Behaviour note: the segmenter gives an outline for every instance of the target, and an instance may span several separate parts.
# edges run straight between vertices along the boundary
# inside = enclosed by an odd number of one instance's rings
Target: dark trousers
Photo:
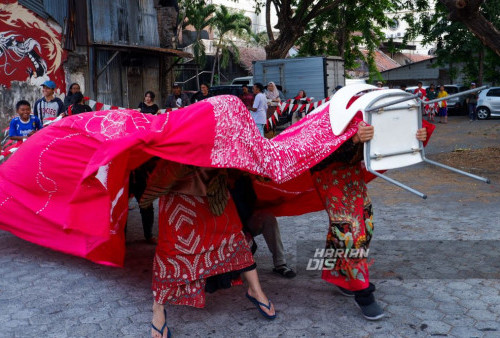
[[[473,103],[469,103],[468,106],[469,116],[470,120],[476,120],[477,118],[476,110],[477,104]]]
[[[131,172],[129,182],[129,192],[134,195],[135,199],[139,202],[146,188],[148,175],[154,166],[156,160],[152,159],[136,169]],[[145,239],[149,239],[153,237],[152,231],[154,222],[154,209],[152,204],[149,208],[140,208],[141,217],[144,234]]]

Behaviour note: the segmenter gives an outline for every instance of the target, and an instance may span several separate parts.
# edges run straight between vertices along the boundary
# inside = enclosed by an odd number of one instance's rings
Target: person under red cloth
[[[226,288],[238,283],[239,275],[243,275],[249,286],[246,296],[265,318],[274,319],[276,315],[273,304],[266,296],[261,288],[253,256],[242,229],[242,225],[233,201],[230,197],[227,185],[227,171],[223,169],[194,167],[163,160],[159,160],[155,169],[148,180],[148,185],[141,199],[140,206],[144,207],[151,203],[156,197],[160,197],[159,210],[159,236],[154,259],[152,286],[154,301],[153,306],[152,337],[164,337],[166,318],[165,304],[186,305],[201,308],[205,306],[205,291],[212,292],[220,288]]]
[[[332,249],[336,253],[349,250],[357,249],[366,254],[373,234],[373,218],[372,205],[368,196],[364,173],[361,162],[363,158],[363,143],[373,138],[375,128],[362,121],[358,123],[358,132],[338,149],[325,159],[311,169],[313,182],[329,216],[329,228],[326,243],[326,249]],[[375,287],[369,280],[369,267],[366,257],[360,254],[356,256],[350,256],[346,253],[336,259],[333,269],[323,268],[322,279],[337,286],[344,295],[354,296],[356,303],[360,308],[364,317],[370,320],[378,320],[384,316],[384,311],[377,303],[373,294]],[[422,128],[417,131],[416,138],[424,142],[427,138],[427,128]]]

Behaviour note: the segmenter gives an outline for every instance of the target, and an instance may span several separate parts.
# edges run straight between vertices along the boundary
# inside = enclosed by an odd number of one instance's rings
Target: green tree
[[[231,11],[226,7],[222,5],[217,10],[213,18],[212,26],[214,29],[217,36],[216,51],[212,70],[211,85],[213,85],[216,63],[218,66],[218,79],[220,79],[220,66],[226,67],[229,61],[230,54],[232,53],[236,61],[239,59],[239,50],[238,48],[231,39],[230,36],[243,36],[243,33],[251,34],[250,19],[245,16],[241,13],[236,13]]]
[[[434,8],[430,8],[428,4],[421,4],[420,10],[424,10],[419,17],[408,15],[405,18],[412,27],[408,30],[406,38],[411,39],[418,35],[423,35],[423,43],[429,43],[436,44],[436,55],[438,59],[437,65],[442,66],[448,65],[451,81],[454,81],[459,70],[457,67],[459,63],[465,65],[462,69],[468,81],[476,81],[481,85],[484,81],[491,82],[497,82],[500,75],[497,67],[500,63],[500,56],[496,54],[493,50],[485,46],[481,40],[474,34],[470,30],[465,24],[460,21],[449,21],[449,9],[440,2],[437,2]],[[480,10],[481,16],[493,24],[500,25],[500,5],[496,2],[484,3]],[[426,11],[432,9],[434,11]]]
[[[345,61],[345,69],[356,69],[358,60],[364,60],[369,67],[370,80],[380,77],[374,59],[374,52],[381,44],[385,38],[382,28],[387,27],[391,20],[387,14],[395,9],[394,2],[387,0],[373,0],[369,2],[353,0],[348,0],[343,2],[336,7],[315,17],[310,24],[303,35],[298,41],[300,55],[334,55],[342,57]],[[368,49],[368,54],[364,55],[360,49]]]
[[[257,12],[265,7],[266,19],[266,26],[269,39],[269,44],[265,47],[267,59],[277,59],[286,57],[289,50],[304,33],[309,24],[317,17],[334,9],[344,1],[337,0],[256,0]],[[271,27],[271,8],[275,9],[279,21],[275,27]],[[275,37],[272,29],[276,27],[279,31],[279,35]]]
[[[449,20],[463,23],[468,29],[472,33],[486,46],[488,47],[500,57],[500,45],[499,16],[498,8],[500,5],[498,1],[472,0],[438,0],[447,10]],[[492,11],[497,14],[492,15]]]
[[[206,62],[206,56],[205,47],[201,39],[201,34],[204,29],[212,25],[214,20],[213,16],[217,7],[211,4],[206,4],[204,0],[191,0],[189,1],[185,1],[181,4],[184,6],[183,11],[185,18],[181,25],[184,28],[191,25],[195,29],[196,35],[195,41],[193,44],[193,50],[194,60],[196,64],[196,71],[197,89],[200,85],[199,80],[199,69],[204,67]]]

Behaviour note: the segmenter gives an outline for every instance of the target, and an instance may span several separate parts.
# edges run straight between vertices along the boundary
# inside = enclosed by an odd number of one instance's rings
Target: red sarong
[[[196,307],[204,307],[205,301],[205,284],[208,277],[242,269],[254,263],[252,255],[242,230],[242,226],[233,202],[230,198],[222,216],[214,216],[209,209],[206,197],[191,196],[182,194],[173,193],[166,196],[160,197],[159,221],[160,234],[154,261],[152,290],[156,301],[161,304],[189,305]]]

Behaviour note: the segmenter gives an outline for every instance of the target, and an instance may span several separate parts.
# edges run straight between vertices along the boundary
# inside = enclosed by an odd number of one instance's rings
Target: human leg
[[[257,127],[262,137],[263,136],[264,138],[264,124],[257,124]]]
[[[376,302],[373,295],[374,287],[369,281],[369,272],[367,258],[368,249],[373,233],[372,205],[367,195],[367,190],[362,171],[360,165],[333,164],[323,169],[313,173],[313,182],[324,204],[329,217],[329,227],[326,245],[328,252],[334,253],[335,263],[333,269],[323,270],[322,278],[340,288],[341,293],[355,296],[356,304],[360,307],[365,318],[375,320],[383,317],[383,310]]]
[[[159,303],[154,300],[152,309],[153,311],[153,315],[151,331],[151,336],[155,338],[170,337],[171,333],[167,325],[166,311],[164,305]]]
[[[273,304],[270,299],[267,298],[261,287],[256,268],[255,269],[241,273],[247,282],[248,286],[247,297],[263,311],[267,315],[266,317],[273,320],[276,315],[275,309]],[[255,303],[252,299],[253,299],[260,303],[260,305]]]
[[[274,267],[273,271],[287,278],[292,278],[296,276],[296,273],[287,265],[285,257],[283,244],[281,238],[279,226],[276,217],[271,213],[263,211],[255,211],[252,215],[247,223],[247,227],[254,237],[260,234],[262,234],[270,251],[272,254]]]
[[[140,211],[142,223],[143,228],[144,236],[147,242],[152,243],[156,243],[156,239],[153,236],[152,229],[153,231],[154,217],[154,208],[152,204],[151,206],[150,206],[146,208],[140,208]]]

